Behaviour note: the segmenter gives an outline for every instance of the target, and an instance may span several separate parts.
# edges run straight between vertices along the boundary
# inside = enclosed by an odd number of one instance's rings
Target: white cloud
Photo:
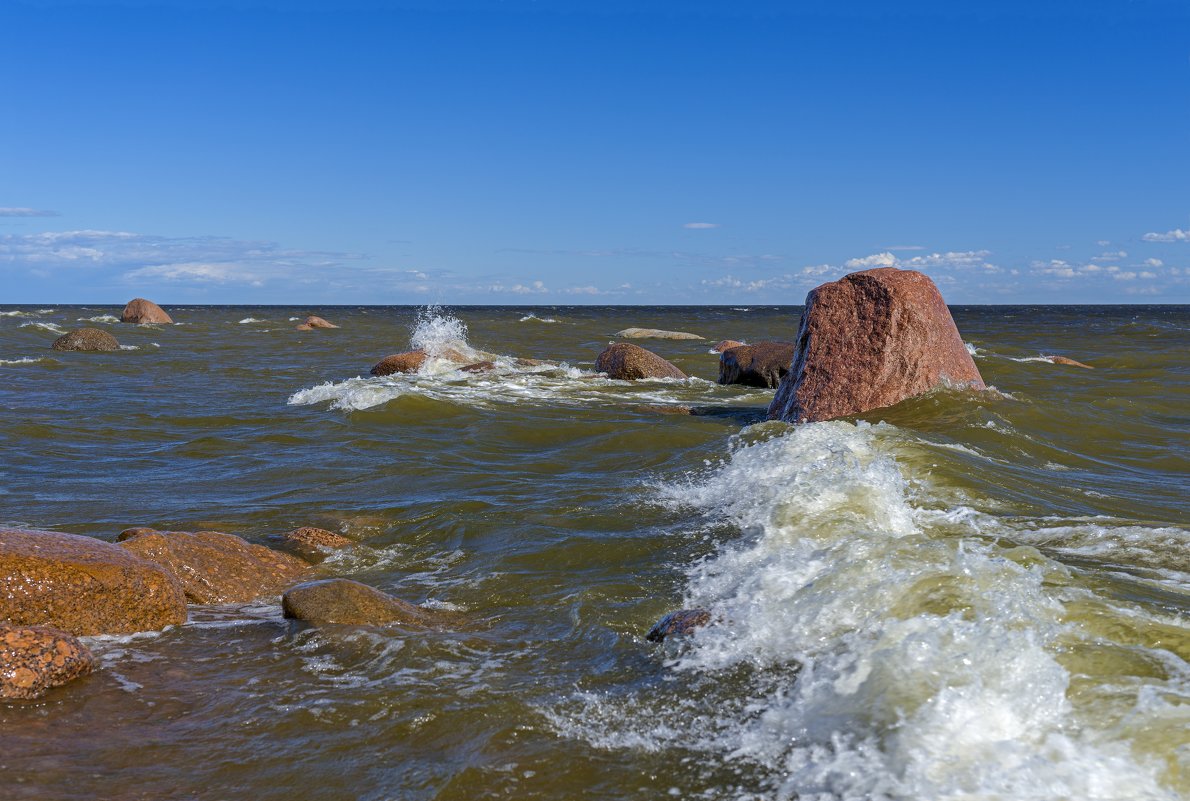
[[[128,280],[153,279],[162,279],[170,281],[185,281],[201,283],[234,284],[245,284],[256,287],[263,286],[263,278],[239,265],[227,263],[201,263],[195,262],[149,266],[130,271],[123,276]]]
[[[1190,241],[1190,231],[1179,229],[1175,229],[1164,233],[1147,233],[1143,235],[1143,240],[1150,242],[1165,242]]]
[[[898,262],[897,257],[890,252],[884,252],[860,258],[855,258],[848,260],[844,263],[845,267],[852,270],[861,270],[882,267],[889,267],[896,266]]]
[[[1103,262],[1118,261],[1128,256],[1127,252],[1122,250],[1112,252],[1105,252],[1098,256],[1092,257],[1092,261],[1099,262]]]
[[[1149,267],[1158,268],[1164,266],[1164,262],[1162,260],[1155,258],[1149,258],[1144,261],[1144,265]]]
[[[683,225],[683,228],[697,230],[720,228],[720,224],[716,223],[700,222],[691,222]]]
[[[50,210],[42,210],[24,207],[0,207],[0,217],[55,217],[60,216],[58,212]]]

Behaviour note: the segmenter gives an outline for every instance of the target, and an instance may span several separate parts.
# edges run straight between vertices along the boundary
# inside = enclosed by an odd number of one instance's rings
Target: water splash
[[[468,327],[465,323],[438,305],[430,305],[420,309],[410,332],[410,345],[412,349],[421,349],[432,357],[440,356],[449,349],[457,350],[465,353],[472,350],[467,342]]]

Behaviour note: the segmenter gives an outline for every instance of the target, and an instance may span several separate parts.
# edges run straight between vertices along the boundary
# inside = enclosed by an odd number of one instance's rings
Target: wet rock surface
[[[799,328],[793,363],[768,410],[768,418],[800,423],[827,420],[882,408],[942,386],[984,388],[983,380],[960,336],[949,311],[934,283],[919,271],[879,268],[850,274],[809,292]]]
[[[90,651],[74,637],[62,631],[47,627],[16,626],[0,622],[0,699],[37,699],[50,689],[91,673],[94,666],[94,659]]]
[[[1067,357],[1056,355],[1051,355],[1044,358],[1052,363],[1069,366],[1073,366],[1088,369],[1095,369],[1090,365],[1086,364]]]
[[[184,592],[178,580],[161,566],[142,559],[119,546],[89,537],[36,530],[0,528],[0,620],[16,625],[49,626],[77,635],[118,634],[156,630],[187,621]]]
[[[686,379],[686,375],[674,365],[657,354],[630,343],[615,343],[601,352],[595,362],[596,370],[607,374],[610,378],[622,380],[637,380],[647,378],[665,378]]]
[[[350,546],[353,541],[341,535],[322,528],[312,527],[300,527],[284,534],[283,539],[286,546],[309,561],[322,561],[328,552]]]
[[[384,376],[399,373],[414,373],[424,364],[428,357],[425,351],[419,349],[390,355],[386,357],[372,367],[370,373],[375,376]]]
[[[346,579],[336,578],[306,582],[295,586],[285,592],[282,602],[285,617],[316,624],[337,624],[378,626],[392,624],[412,625],[431,628],[441,628],[444,622],[443,616],[423,609],[362,583]]]
[[[674,611],[662,617],[650,630],[646,636],[646,640],[652,642],[661,642],[668,637],[687,635],[710,622],[710,614],[708,610],[699,608]]]
[[[748,345],[742,345],[721,351],[718,384],[736,384],[766,388],[776,388],[790,368],[793,359],[795,347],[793,343],[768,341]]]
[[[248,542],[234,535],[216,531],[184,532],[144,532],[124,540],[119,546],[140,557],[159,565],[177,578],[189,602],[202,604],[241,603],[276,594],[301,576],[310,567],[307,563],[291,555]]]
[[[163,310],[160,306],[153,302],[142,298],[135,298],[126,305],[121,314],[121,321],[125,323],[132,323],[169,324],[173,323],[171,316]]]
[[[120,350],[120,345],[116,338],[105,330],[94,328],[83,328],[68,332],[55,340],[51,346],[53,350],[62,351],[101,352]]]
[[[746,343],[734,340],[722,340],[715,345],[712,349],[713,351],[721,353],[729,349],[745,345]]]

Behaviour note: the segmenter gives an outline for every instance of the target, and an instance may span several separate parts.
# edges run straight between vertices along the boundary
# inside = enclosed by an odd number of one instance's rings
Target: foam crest
[[[19,327],[24,328],[29,327],[60,335],[66,333],[65,329],[54,323],[46,322],[31,321],[29,322],[21,323]]]
[[[20,310],[11,310],[9,311],[4,311],[0,312],[0,317],[32,317],[37,315]]]
[[[1171,672],[1113,690],[1112,714],[1102,703],[1070,701],[1071,674],[1061,661],[1071,641],[1097,647],[1103,635],[1073,623],[1067,604],[1078,592],[1053,589],[1072,584],[1068,569],[1031,549],[1023,556],[988,541],[955,535],[955,521],[977,528],[992,516],[946,515],[925,475],[908,482],[894,456],[912,446],[893,426],[834,422],[800,426],[777,438],[741,447],[709,474],[658,488],[664,504],[693,508],[739,527],[741,537],[689,570],[686,605],[711,609],[713,622],[685,642],[668,666],[679,675],[704,678],[750,668],[798,675],[772,684],[748,680],[746,706],[712,705],[713,724],[653,723],[634,707],[640,700],[609,701],[633,739],[669,748],[677,739],[683,747],[714,751],[730,762],[757,765],[768,778],[765,795],[808,798],[1026,798],[1173,799],[1178,794],[1164,785],[1178,729],[1162,728],[1164,746],[1140,747],[1136,733],[1156,724],[1137,683],[1162,696],[1186,698],[1186,685]],[[593,729],[616,716],[604,708],[572,713],[558,728],[608,745]],[[1146,722],[1126,732],[1117,724],[1120,704]],[[1185,665],[1175,654],[1163,650],[1166,660]]]
[[[103,314],[90,317],[83,317],[77,318],[78,321],[83,322],[116,323],[120,323],[121,319],[109,314]]]
[[[465,323],[439,306],[433,305],[421,308],[410,332],[410,349],[421,349],[432,357],[441,355],[448,349],[458,350],[469,356],[472,350],[467,342],[468,329]]]
[[[520,318],[519,322],[555,323],[560,322],[556,319],[547,317],[539,317],[531,313]]]

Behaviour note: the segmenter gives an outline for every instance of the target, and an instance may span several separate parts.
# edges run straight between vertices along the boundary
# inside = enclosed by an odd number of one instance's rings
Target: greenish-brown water
[[[425,314],[410,308],[171,307],[177,326],[120,326],[111,307],[16,308],[0,315],[0,522],[112,538],[124,527],[217,528],[259,542],[300,525],[323,525],[357,541],[316,570],[373,584],[411,602],[457,611],[468,623],[455,632],[298,626],[282,619],[276,603],[192,609],[191,623],[154,635],[89,639],[102,669],[36,703],[0,706],[0,773],[12,798],[470,799],[475,798],[1180,798],[1190,796],[1190,538],[1186,500],[1190,484],[1190,310],[1185,307],[968,307],[954,315],[992,392],[938,392],[853,420],[794,427],[762,420],[771,391],[716,385],[718,339],[792,339],[798,308],[462,308]],[[642,340],[693,377],[688,381],[616,382],[590,375],[597,352],[629,325],[696,332],[706,341]],[[369,377],[370,364],[409,345],[411,334],[425,344],[457,339],[499,356],[494,373],[466,374],[439,363],[414,376]],[[654,646],[643,635],[663,612],[693,604],[711,609],[715,622],[690,638]],[[128,349],[106,355],[50,352],[52,338],[82,324],[110,329]],[[343,328],[298,333],[293,319],[320,312]],[[1072,356],[1095,370],[1052,364],[1048,354]],[[518,366],[511,357],[551,359],[556,365]],[[668,406],[694,407],[698,415],[660,414]]]

